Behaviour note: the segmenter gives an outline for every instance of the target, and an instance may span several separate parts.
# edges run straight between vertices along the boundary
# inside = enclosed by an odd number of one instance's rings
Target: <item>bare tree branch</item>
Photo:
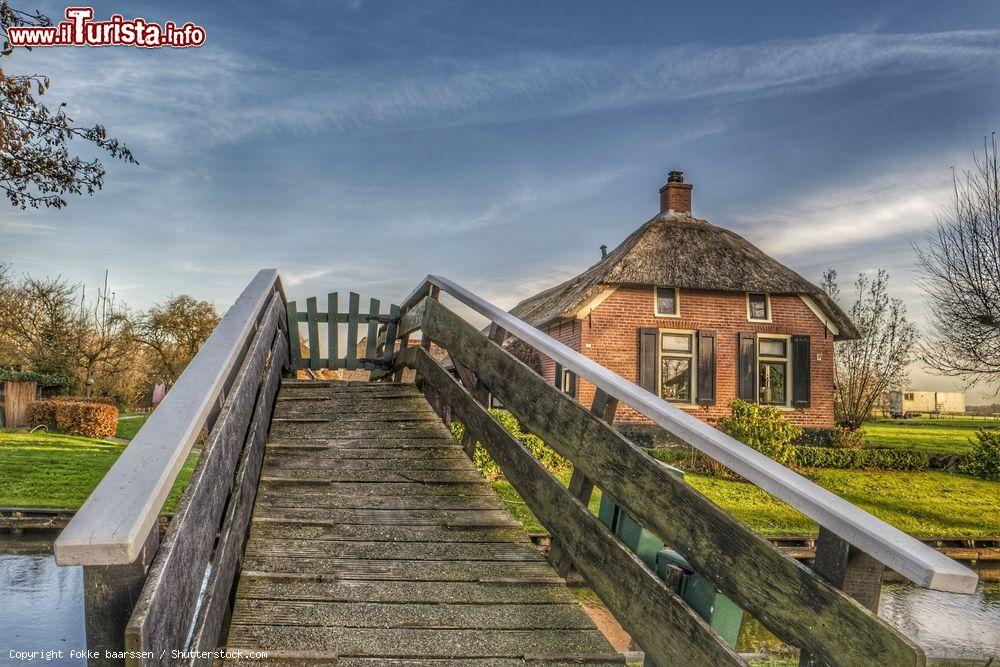
[[[930,323],[930,337],[921,349],[921,359],[930,367],[943,375],[961,378],[972,384],[1000,380],[1000,163],[995,134],[984,142],[983,155],[975,155],[972,169],[954,177],[954,196],[949,208],[939,216],[936,229],[926,240],[924,247],[916,247]]]

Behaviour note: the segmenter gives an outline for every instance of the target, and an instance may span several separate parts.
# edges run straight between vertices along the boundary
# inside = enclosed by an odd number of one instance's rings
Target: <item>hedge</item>
[[[533,434],[523,432],[518,421],[512,414],[505,410],[492,408],[488,411],[493,417],[551,472],[559,472],[571,469],[571,465],[569,461],[544,444],[542,440]],[[503,474],[501,469],[492,459],[481,443],[477,443],[474,455],[474,463],[486,477],[492,481],[501,478]],[[464,425],[457,420],[453,420],[451,426],[452,435],[456,442],[461,443],[464,436]]]
[[[804,467],[872,470],[922,470],[929,468],[930,460],[928,454],[922,451],[882,448],[853,449],[830,447],[800,447],[795,448],[793,456],[793,466]]]
[[[50,400],[65,402],[82,403],[93,403],[113,406],[117,406],[115,399],[111,397],[103,396],[90,397],[76,396],[61,396]]]
[[[40,387],[47,388],[69,388],[72,384],[72,380],[68,377],[64,375],[56,373],[43,373],[31,371],[16,371],[8,369],[0,369],[0,382],[4,381],[23,382],[36,382]]]
[[[119,415],[118,408],[105,402],[81,400],[77,397],[72,397],[77,400],[69,400],[62,398],[35,401],[29,404],[27,411],[27,418],[32,425],[43,425],[50,429],[65,433],[94,438],[105,438],[113,436],[116,431]]]

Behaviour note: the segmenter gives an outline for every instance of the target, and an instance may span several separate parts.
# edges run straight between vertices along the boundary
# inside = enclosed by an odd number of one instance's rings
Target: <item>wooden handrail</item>
[[[210,426],[239,367],[267,306],[276,292],[283,291],[277,271],[268,268],[257,274],[233,305],[160,404],[54,543],[55,560],[61,565],[118,565],[132,563],[138,556],[164,502],[193,445],[204,427]]]
[[[918,585],[935,590],[968,594],[974,592],[979,577],[976,573],[800,475],[589,359],[447,278],[429,274],[402,304],[400,312],[405,313],[435,289],[442,291],[594,385],[608,395],[633,408],[667,431],[788,504],[838,536]],[[410,333],[400,327],[398,334],[405,339]]]

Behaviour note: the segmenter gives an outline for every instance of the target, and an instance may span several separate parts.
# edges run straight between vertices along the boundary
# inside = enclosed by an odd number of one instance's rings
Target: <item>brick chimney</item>
[[[683,171],[669,171],[666,184],[660,188],[660,212],[664,213],[669,211],[690,214],[692,210],[692,193],[693,185],[684,182]]]

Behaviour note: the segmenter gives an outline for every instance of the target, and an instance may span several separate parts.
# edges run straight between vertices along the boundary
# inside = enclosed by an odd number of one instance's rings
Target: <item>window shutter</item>
[[[556,388],[562,391],[563,386],[562,382],[563,376],[563,371],[562,367],[560,363],[556,362],[554,368],[554,384]]]
[[[657,362],[658,328],[640,328],[639,333],[639,356],[638,383],[640,387],[657,395]]]
[[[716,336],[715,331],[707,330],[698,331],[697,403],[704,406],[714,405],[716,401]]]
[[[739,338],[739,399],[750,402],[756,402],[757,398],[756,383],[756,369],[757,343],[756,334],[750,333],[740,333]]]
[[[792,407],[799,408],[809,408],[811,403],[811,376],[810,372],[811,366],[810,336],[792,336],[792,357],[791,361],[792,367]]]
[[[577,377],[575,373],[570,371],[567,371],[569,378],[569,389],[568,394],[575,399],[577,390]]]

